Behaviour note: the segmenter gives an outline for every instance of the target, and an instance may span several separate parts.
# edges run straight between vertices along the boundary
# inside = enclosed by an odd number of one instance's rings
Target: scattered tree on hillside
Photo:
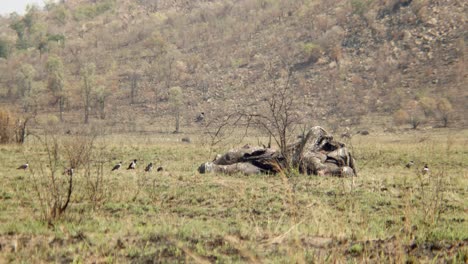
[[[37,103],[39,94],[38,93],[39,90],[38,87],[41,83],[34,82],[34,77],[35,79],[37,73],[35,69],[32,65],[26,63],[22,65],[18,72],[16,76],[17,93],[21,100],[23,109],[26,113],[31,111],[35,111],[37,108]]]
[[[10,44],[6,40],[2,39],[0,39],[0,58],[4,58],[7,59],[9,57],[11,50]]]
[[[47,87],[53,94],[56,99],[56,104],[58,104],[59,110],[60,121],[62,122],[66,96],[65,95],[64,86],[65,88],[64,67],[61,58],[54,55],[49,57],[46,67],[47,69],[48,78]]]
[[[17,84],[17,89],[18,95],[22,98],[29,96],[31,92],[33,84],[33,80],[36,74],[36,71],[32,65],[26,63],[21,66],[21,67],[17,74],[16,78]]]
[[[142,60],[136,60],[134,61],[129,61],[126,67],[121,75],[124,79],[124,80],[128,81],[130,90],[130,104],[134,104],[137,103],[138,94],[144,77],[144,71],[148,66],[146,62]],[[138,52],[135,56],[136,57],[140,56]]]
[[[415,100],[411,100],[404,105],[402,109],[398,110],[394,115],[394,120],[396,124],[410,124],[412,128],[413,129],[417,129],[417,127],[425,122],[426,120],[423,109],[421,106],[421,103]]]
[[[428,118],[434,116],[436,111],[437,105],[437,103],[435,99],[431,97],[422,97],[419,102],[426,118]]]
[[[441,98],[437,103],[437,115],[439,118],[443,123],[443,127],[447,127],[450,119],[452,118],[453,111],[453,107],[449,100],[445,98]]]
[[[99,115],[100,119],[106,119],[105,108],[107,100],[111,93],[103,86],[98,86],[96,90],[96,95],[97,107],[99,111]]]
[[[175,122],[175,129],[174,133],[179,133],[180,131],[180,116],[181,108],[183,104],[183,95],[182,90],[180,87],[176,86],[175,87],[171,87],[169,90],[169,99],[171,106],[171,111],[174,116]]]
[[[95,68],[96,70],[95,64],[91,63],[87,63],[82,67],[81,72],[81,76],[83,81],[82,92],[82,97],[84,105],[84,123],[87,124],[89,123],[89,117],[91,106],[91,97],[92,93],[95,88]]]
[[[39,20],[39,8],[35,5],[31,5],[27,7],[27,13],[22,17],[18,16],[14,16],[10,25],[10,28],[16,32],[17,36],[17,41],[16,45],[18,49],[26,49],[30,47],[34,46],[35,36],[32,36],[39,31],[41,31],[37,24]]]

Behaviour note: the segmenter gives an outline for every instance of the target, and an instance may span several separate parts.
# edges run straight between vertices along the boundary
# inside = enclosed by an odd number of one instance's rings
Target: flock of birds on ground
[[[202,112],[193,120],[197,123],[203,123],[205,118],[205,114],[206,113]],[[134,159],[129,165],[127,169],[128,170],[135,170],[136,168],[137,159]],[[74,168],[72,167],[65,169],[65,170],[63,174],[69,175],[73,175],[73,172]],[[147,172],[151,172],[153,169],[153,163],[151,162],[146,166],[144,171]],[[111,171],[115,171],[120,169],[122,166],[122,161],[121,161],[113,167]],[[29,168],[29,164],[25,163],[17,168],[19,170],[25,170]],[[161,166],[156,169],[158,172],[163,171],[163,166],[162,168]],[[71,133],[68,129],[67,134]],[[182,141],[185,141],[190,142],[189,141],[182,139]]]
[[[127,169],[128,170],[134,170],[136,169],[137,159],[134,159],[129,165]],[[430,170],[427,164],[425,164],[421,171],[421,174],[424,175],[429,174]],[[147,172],[151,172],[153,169],[153,163],[151,162],[145,167],[144,171]],[[121,169],[122,165],[122,161],[121,161],[113,167],[111,171],[115,171]],[[17,168],[19,170],[25,170],[29,168],[29,164],[25,163]],[[414,161],[410,161],[404,166],[408,169],[412,168],[415,164],[415,162]],[[73,175],[73,168],[67,168],[64,173],[64,175]],[[159,166],[156,170],[157,172],[163,171],[163,167]]]
[[[136,169],[137,159],[134,159],[129,165],[127,169],[128,170],[132,170]],[[151,172],[153,169],[153,163],[151,162],[145,167],[144,171],[147,172]],[[121,161],[113,167],[111,171],[115,171],[120,169],[122,166],[122,161]],[[163,168],[161,166],[156,169],[158,172],[163,170]]]
[[[134,159],[129,165],[127,169],[128,170],[134,170],[136,169],[137,159]],[[66,175],[72,176],[75,168],[71,167],[70,168],[66,168],[63,174]],[[151,162],[145,167],[144,171],[147,172],[151,172],[153,169],[153,163]],[[112,168],[111,171],[115,171],[121,169],[122,165],[122,161],[121,161]],[[16,169],[21,170],[25,170],[29,168],[29,163],[26,163],[21,165]],[[159,172],[162,171],[163,171],[163,167],[160,166],[155,170]]]

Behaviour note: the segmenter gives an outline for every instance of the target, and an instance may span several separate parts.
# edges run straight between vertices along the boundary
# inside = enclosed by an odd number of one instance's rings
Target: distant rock
[[[369,135],[370,134],[368,130],[361,130],[357,132],[357,134],[365,136],[365,135]]]

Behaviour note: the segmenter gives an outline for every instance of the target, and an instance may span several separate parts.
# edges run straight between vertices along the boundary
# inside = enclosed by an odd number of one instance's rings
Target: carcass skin
[[[309,130],[308,134],[297,142],[287,147],[287,154],[291,159],[291,166],[299,169],[301,173],[311,175],[349,177],[357,175],[355,162],[351,154],[344,144],[334,140],[332,136],[321,127],[317,126]],[[274,174],[284,170],[288,167],[284,155],[275,149],[262,147],[254,147],[247,145],[239,149],[232,149],[223,155],[219,155],[211,162],[204,163],[197,169],[201,173],[207,173],[211,172],[229,174],[234,174],[239,173],[249,175],[263,173],[269,173]]]

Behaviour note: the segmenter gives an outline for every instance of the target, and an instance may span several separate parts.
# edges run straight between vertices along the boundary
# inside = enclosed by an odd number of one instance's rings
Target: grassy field
[[[67,163],[66,146],[76,147],[83,144],[76,136],[59,136],[56,163],[46,166],[49,154],[37,138],[31,137],[25,145],[0,145],[0,263],[39,263],[43,262],[78,263],[248,263],[361,263],[365,261],[376,263],[435,263],[444,262],[467,263],[468,256],[468,130],[439,130],[430,132],[415,132],[399,135],[384,135],[356,136],[348,143],[358,162],[359,176],[354,178],[343,178],[308,176],[294,174],[246,176],[242,175],[229,176],[212,174],[200,175],[196,170],[199,164],[212,159],[215,153],[227,151],[232,145],[241,146],[238,141],[214,148],[193,134],[189,144],[179,141],[184,135],[163,134],[151,135],[107,135],[96,138],[88,169],[83,166],[75,171],[71,204],[59,218],[49,219],[50,201],[54,199],[51,189],[51,167],[63,168]],[[139,160],[136,171],[121,170],[114,172],[109,171],[120,160],[125,168],[134,157]],[[58,171],[54,178],[60,193],[65,194],[68,178]],[[163,172],[145,173],[142,168],[151,161],[165,168]],[[421,175],[420,170],[426,162],[431,170],[430,175]],[[31,170],[23,171],[15,169],[28,160]],[[403,166],[411,159],[417,164],[409,170]],[[244,140],[254,144],[258,139],[252,138]]]

